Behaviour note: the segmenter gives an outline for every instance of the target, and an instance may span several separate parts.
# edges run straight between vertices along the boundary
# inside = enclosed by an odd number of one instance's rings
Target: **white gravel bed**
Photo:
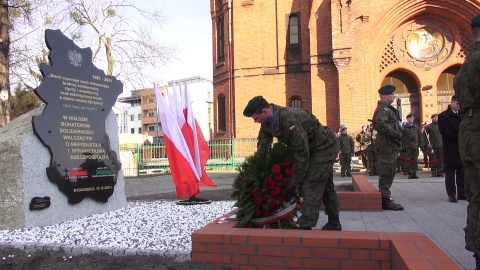
[[[214,201],[210,204],[185,206],[175,204],[175,201],[160,200],[152,202],[127,202],[126,207],[118,210],[89,216],[79,219],[43,227],[34,227],[11,230],[0,230],[0,244],[18,243],[42,245],[43,244],[56,244],[82,246],[96,248],[129,249],[154,250],[172,250],[182,253],[189,253],[191,249],[191,233],[234,209],[234,201]]]

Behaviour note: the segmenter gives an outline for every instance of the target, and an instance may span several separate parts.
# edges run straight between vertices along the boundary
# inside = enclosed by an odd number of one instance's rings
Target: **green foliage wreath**
[[[292,173],[293,155],[290,149],[285,144],[279,143],[273,143],[260,149],[253,155],[247,158],[244,164],[236,170],[240,171],[235,179],[233,185],[234,190],[231,197],[237,200],[235,206],[238,206],[237,219],[241,226],[256,226],[250,221],[282,214],[281,212],[287,208],[292,208],[291,202],[286,202],[283,197],[285,188],[290,185]],[[292,215],[278,217],[275,221],[282,221]],[[278,223],[281,228],[289,227]]]

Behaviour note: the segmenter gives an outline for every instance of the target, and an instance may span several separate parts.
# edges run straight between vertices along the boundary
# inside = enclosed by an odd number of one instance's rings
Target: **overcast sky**
[[[143,7],[150,7],[155,6],[160,9],[166,18],[163,29],[161,31],[162,36],[160,40],[165,40],[169,43],[174,44],[178,50],[178,60],[174,60],[169,66],[169,70],[165,70],[161,76],[163,82],[191,77],[200,75],[208,78],[212,78],[212,45],[210,7],[210,0],[138,0],[134,1]]]

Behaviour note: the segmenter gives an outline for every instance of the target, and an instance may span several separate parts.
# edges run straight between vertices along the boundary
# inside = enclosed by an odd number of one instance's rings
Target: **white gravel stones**
[[[43,227],[36,227],[11,230],[0,230],[0,243],[7,244],[23,244],[50,245],[55,244],[80,246],[93,248],[112,249],[125,249],[168,251],[187,253],[191,252],[191,233],[234,209],[234,201],[214,201],[210,204],[185,206],[176,205],[174,201],[161,200],[152,202],[128,202],[126,207],[115,211],[89,216],[79,219]]]

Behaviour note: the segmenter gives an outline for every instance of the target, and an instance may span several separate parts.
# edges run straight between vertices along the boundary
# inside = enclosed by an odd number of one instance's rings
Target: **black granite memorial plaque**
[[[41,210],[49,207],[51,203],[50,201],[50,197],[46,196],[46,197],[33,197],[29,205],[29,209],[32,210]]]
[[[87,197],[103,202],[107,202],[109,197],[113,194],[119,169],[121,165],[114,151],[110,149],[110,140],[106,133],[105,121],[118,96],[123,90],[123,84],[113,76],[108,76],[101,70],[95,67],[92,62],[92,53],[90,48],[79,48],[59,30],[49,30],[45,31],[46,43],[50,51],[49,56],[50,65],[41,64],[40,69],[44,79],[39,87],[35,89],[36,95],[47,104],[42,115],[36,116],[32,119],[34,133],[49,150],[51,158],[49,167],[45,168],[49,180],[58,185],[58,189],[66,195],[70,204],[77,204]]]

